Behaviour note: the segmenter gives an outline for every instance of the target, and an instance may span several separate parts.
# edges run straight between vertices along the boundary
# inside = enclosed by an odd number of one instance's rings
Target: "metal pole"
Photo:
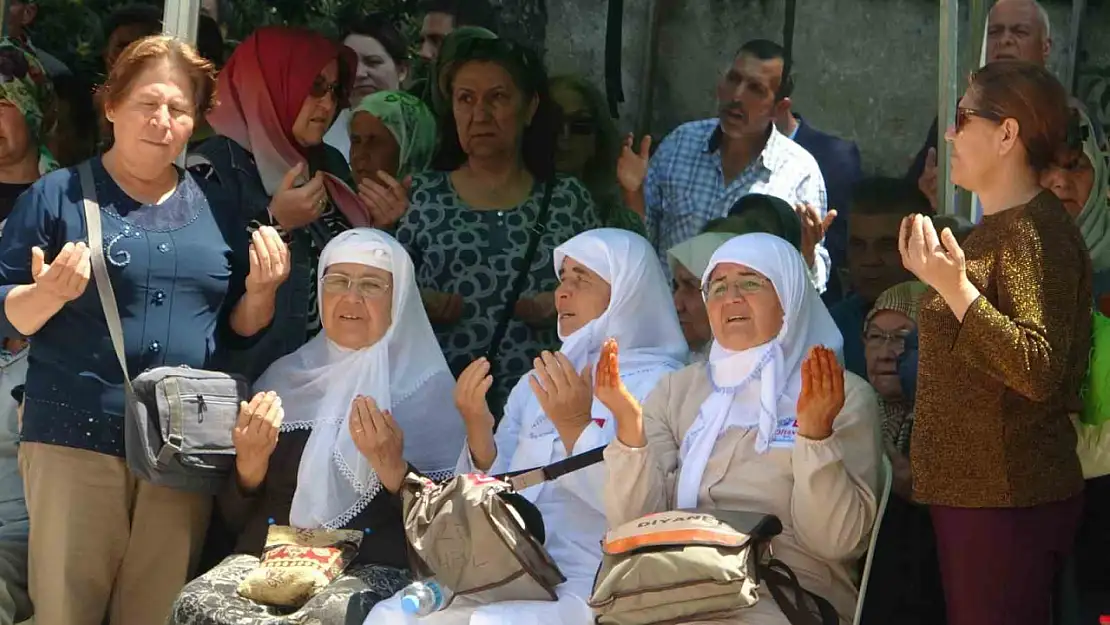
[[[958,51],[958,18],[959,0],[941,0],[940,5],[938,84],[938,138],[937,142],[938,186],[938,209],[941,214],[952,214],[956,211],[955,189],[950,176],[949,149],[944,137],[947,128],[954,123],[957,97]]]
[[[163,33],[195,46],[196,42],[201,4],[201,0],[165,0],[163,27]],[[186,156],[184,150],[176,160],[178,166],[184,168]]]
[[[1082,18],[1086,11],[1087,0],[1073,0],[1071,18],[1069,26],[1069,44],[1066,48],[1067,54],[1060,76],[1063,85],[1067,88],[1069,93],[1075,93],[1077,86],[1078,66],[1081,58],[1080,49],[1082,45]]]
[[[10,0],[0,0],[0,36],[6,37],[8,33],[8,23]]]
[[[163,33],[195,46],[201,5],[201,0],[165,0],[163,24]]]

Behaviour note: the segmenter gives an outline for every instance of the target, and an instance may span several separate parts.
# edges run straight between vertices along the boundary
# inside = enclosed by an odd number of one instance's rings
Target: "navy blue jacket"
[[[828,208],[838,210],[838,216],[826,234],[825,246],[829,253],[834,271],[830,272],[827,303],[837,302],[842,291],[835,268],[846,267],[847,224],[853,186],[862,178],[861,159],[858,147],[854,142],[839,138],[816,129],[799,116],[795,116],[799,123],[793,140],[807,150],[817,162],[825,182]]]

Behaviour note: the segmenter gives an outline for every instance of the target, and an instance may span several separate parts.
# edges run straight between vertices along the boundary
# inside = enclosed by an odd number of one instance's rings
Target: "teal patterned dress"
[[[434,329],[449,365],[456,376],[471,362],[487,352],[491,336],[510,295],[513,282],[520,268],[544,192],[544,183],[537,181],[529,198],[513,210],[474,210],[457,195],[447,172],[430,172],[413,177],[410,209],[398,225],[397,238],[411,254],[419,287],[463,296],[464,304],[461,320],[452,325],[434,324]],[[553,291],[558,283],[551,254],[555,248],[578,233],[601,226],[590,193],[574,178],[557,176],[544,232],[528,272],[522,298]],[[513,318],[501,344],[493,371],[494,383],[487,397],[491,410],[498,416],[511,389],[522,375],[532,369],[532,361],[541,350],[558,348],[559,341],[555,327],[535,329]]]

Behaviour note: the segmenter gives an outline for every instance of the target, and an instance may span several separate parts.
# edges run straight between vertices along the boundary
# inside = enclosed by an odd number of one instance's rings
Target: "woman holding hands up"
[[[619,342],[622,380],[634,397],[644,398],[662,376],[680,367],[687,350],[662,272],[648,241],[626,230],[598,229],[579,234],[554,250],[555,268],[561,282],[555,292],[559,334],[564,342],[560,353],[543,352],[534,362],[534,368],[514,386],[497,432],[486,395],[493,383],[488,361],[477,359],[459,377],[454,397],[467,431],[467,442],[457,471],[494,475],[541,466],[606,445],[616,431],[611,414],[594,396],[593,370],[596,363],[613,362]],[[510,602],[482,606],[460,596],[445,610],[421,619],[428,625],[511,625],[528,622],[556,625],[577,625],[593,622],[587,602],[601,555],[597,546],[605,531],[603,494],[604,467],[593,465],[549,482],[525,489],[520,493],[538,507],[548,528],[545,547],[568,580],[556,588],[559,599],[554,602]],[[367,625],[408,624],[397,597],[377,605],[366,621]]]
[[[916,214],[903,222],[900,249],[904,265],[931,288],[923,298],[919,315],[920,348],[916,417],[911,446],[914,499],[931,506],[950,625],[1041,624],[1049,622],[1053,579],[1070,551],[1081,514],[1083,482],[1069,410],[1084,378],[1090,346],[1092,268],[1080,231],[1057,198],[1039,185],[1039,175],[1064,154],[1070,113],[1065,89],[1045,69],[1020,62],[1003,61],[986,65],[972,76],[971,84],[961,100],[955,126],[948,129],[953,182],[980,196],[985,216],[961,247],[949,228],[938,234],[930,219]]]
[[[827,600],[845,622],[850,622],[856,605],[856,563],[869,541],[878,506],[881,472],[878,404],[869,383],[843,370],[836,359],[842,338],[810,281],[802,255],[784,239],[757,232],[733,238],[717,250],[703,276],[703,291],[714,338],[708,363],[695,364],[663,378],[643,406],[618,385],[611,374],[599,375],[598,396],[616,418],[616,438],[605,451],[607,475],[605,506],[609,527],[617,527],[647,514],[677,509],[718,509],[773,514],[781,520],[784,531],[771,542],[775,555],[796,573],[802,588]],[[784,612],[768,594],[755,604],[720,622],[749,625],[785,624]]]

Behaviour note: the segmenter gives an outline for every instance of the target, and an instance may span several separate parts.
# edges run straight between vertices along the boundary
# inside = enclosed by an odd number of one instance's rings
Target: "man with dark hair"
[[[709,220],[726,215],[740,197],[755,192],[779,197],[794,207],[807,203],[819,222],[825,218],[826,204],[825,185],[817,162],[809,153],[779,132],[773,122],[782,107],[789,105],[783,94],[790,92],[790,65],[781,46],[771,41],[755,40],[744,43],[717,85],[719,117],[682,124],[663,141],[649,163],[646,150],[651,138],[644,138],[639,155],[632,151],[630,139],[618,163],[618,175],[627,204],[645,217],[649,239],[659,252],[663,267],[667,267],[665,251],[699,233]],[[813,267],[815,283],[825,287],[829,269],[829,255],[822,245],[817,247]]]
[[[28,32],[38,15],[39,7],[36,0],[9,0],[8,4],[7,29],[7,36],[18,43],[25,49],[36,55],[48,75],[52,78],[72,74],[71,70],[61,61],[52,55],[38,48],[31,43]]]
[[[463,26],[476,26],[497,32],[495,21],[491,7],[483,0],[427,0],[420,5],[423,16],[420,34],[420,44],[419,55],[426,62],[430,63],[436,59],[444,39],[454,30]]]
[[[879,296],[886,290],[902,282],[914,280],[913,275],[903,267],[899,251],[898,240],[902,219],[914,213],[929,214],[933,212],[927,199],[912,182],[902,179],[877,177],[860,181],[853,189],[847,222],[848,238],[847,252],[848,282],[851,286],[850,294],[830,309],[832,316],[843,336],[845,368],[866,378],[866,364],[864,356],[863,328],[867,314]]]
[[[160,34],[162,30],[163,11],[159,7],[148,4],[133,4],[118,9],[111,14],[105,23],[104,31],[105,43],[102,56],[104,62],[105,74],[109,73],[119,55],[133,42],[148,36]]]

